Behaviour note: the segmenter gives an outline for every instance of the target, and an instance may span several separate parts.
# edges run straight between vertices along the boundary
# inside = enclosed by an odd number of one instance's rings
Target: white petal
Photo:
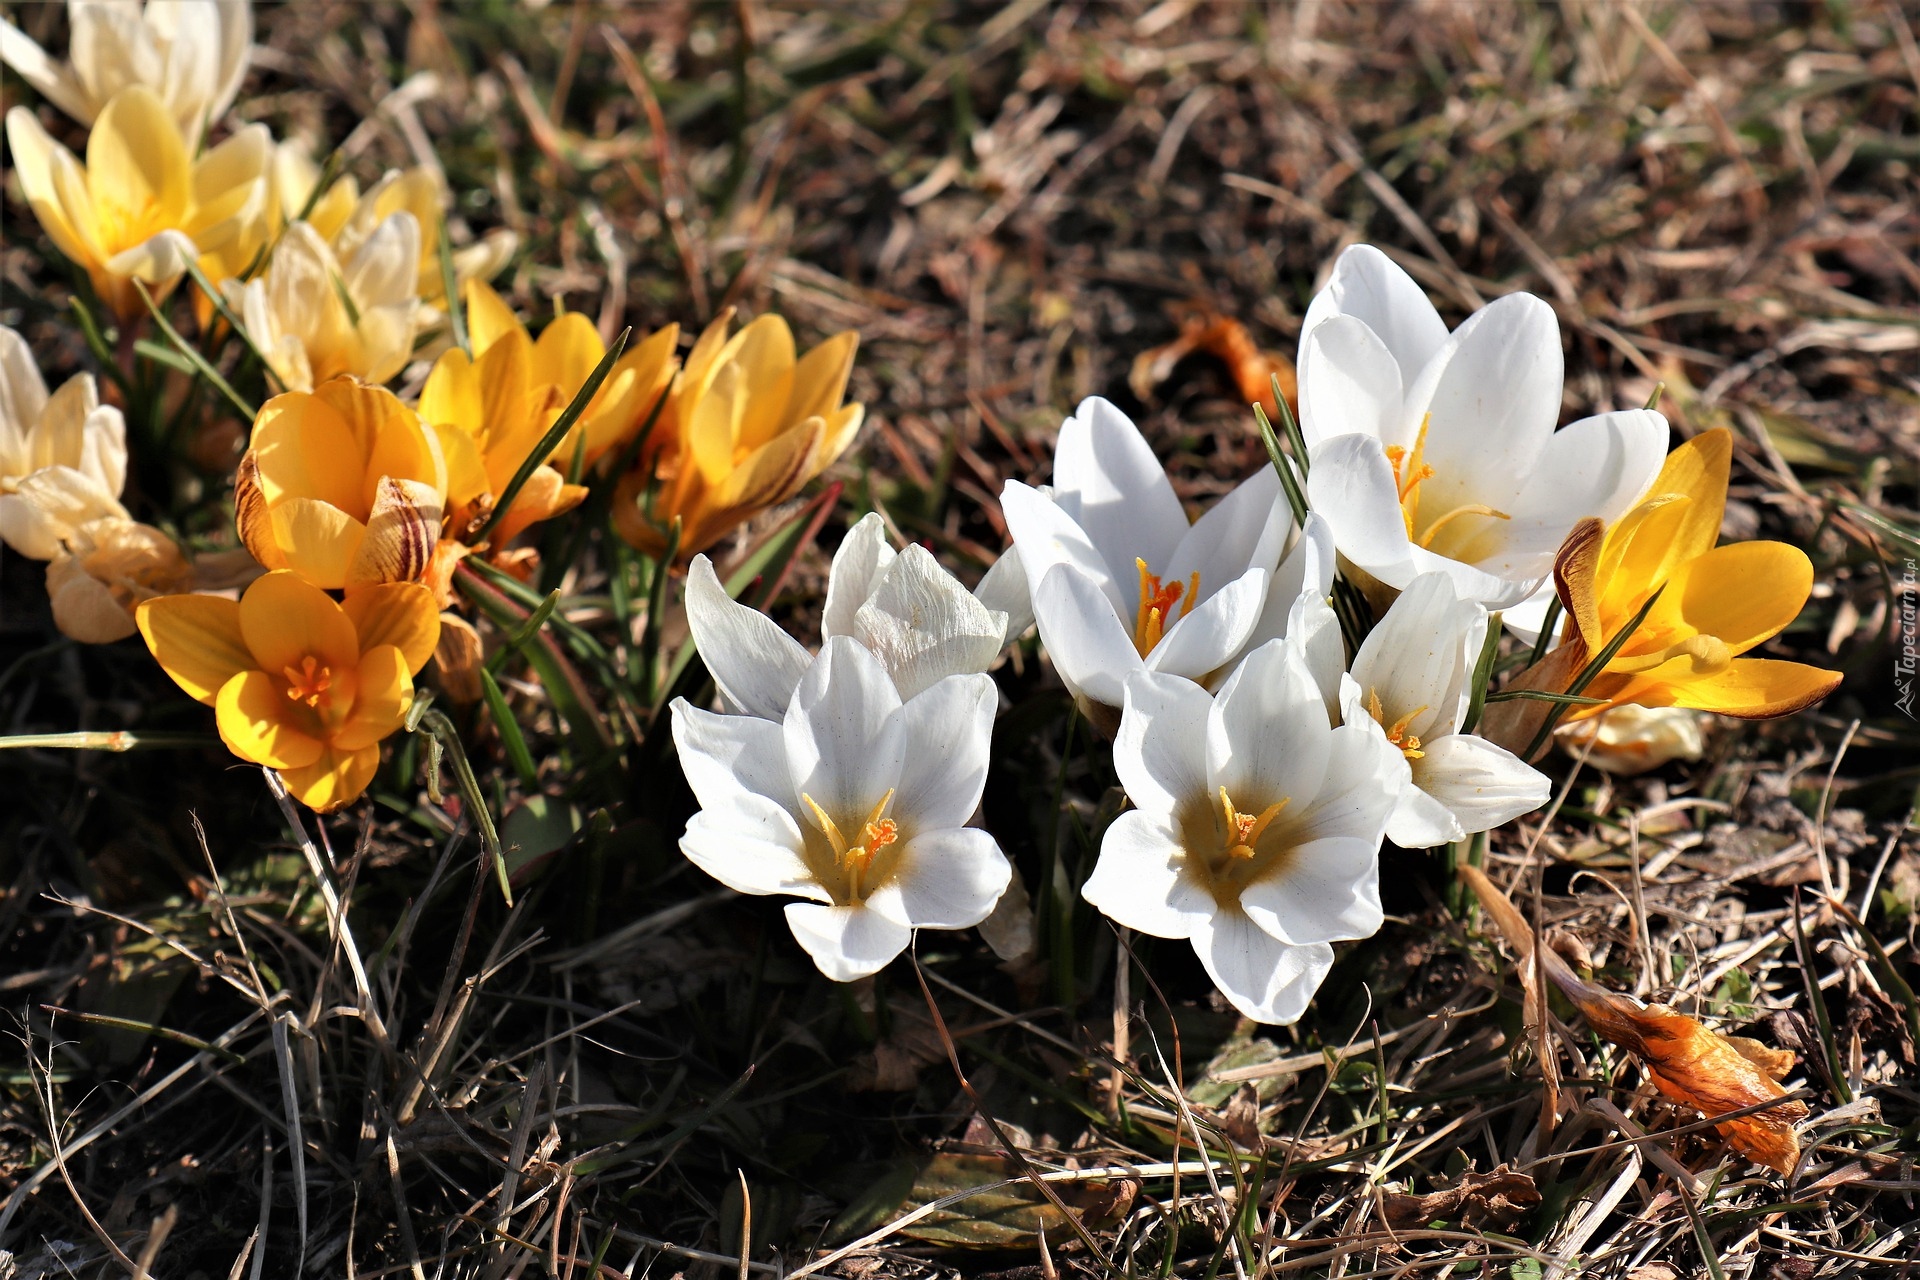
[[[753,717],[720,715],[694,707],[681,697],[672,703],[672,731],[677,752],[689,785],[704,810],[724,810],[745,794],[763,796],[791,812],[797,799],[792,787],[782,727],[778,722]]]
[[[1055,502],[1080,526],[1103,555],[1114,579],[1131,582],[1136,559],[1144,559],[1151,570],[1168,562],[1188,529],[1188,522],[1164,470],[1135,424],[1107,400],[1093,396],[1061,427],[1054,467]]]
[[[811,956],[822,973],[833,981],[848,982],[876,973],[905,949],[913,937],[911,929],[865,906],[849,907],[796,903],[786,906],[785,915],[796,940]]]
[[[89,408],[81,427],[82,441],[81,470],[97,480],[105,491],[117,497],[123,492],[128,456],[123,412],[115,406],[97,404],[97,392],[91,374],[75,376],[67,385],[82,384],[85,389],[84,400],[94,402],[94,407]]]
[[[883,573],[872,595],[856,612],[851,634],[869,648],[890,672],[903,699],[910,699],[946,676],[984,672],[1000,653],[1006,628],[1006,615],[988,610],[933,558],[928,549],[915,544],[899,555]]]
[[[690,564],[685,589],[685,603],[689,626],[696,648],[728,704],[746,715],[777,721],[783,718],[801,679],[813,658],[766,615],[730,599],[706,555],[698,555]]]
[[[1206,724],[1213,700],[1198,684],[1184,678],[1139,670],[1126,681],[1123,712],[1113,747],[1113,766],[1134,806],[1171,827],[1181,806],[1197,798],[1206,803],[1211,795],[1206,767]]]
[[[1317,590],[1310,589],[1301,592],[1296,598],[1284,630],[1287,643],[1299,650],[1327,709],[1329,722],[1336,724],[1342,721],[1341,702],[1342,681],[1347,678],[1345,640],[1338,619],[1326,597]]]
[[[1240,1013],[1257,1022],[1285,1025],[1298,1020],[1332,966],[1333,949],[1325,944],[1294,947],[1268,935],[1242,912],[1222,910],[1192,935],[1194,948],[1215,984]]]
[[[1413,785],[1407,785],[1387,823],[1386,836],[1395,844],[1405,849],[1427,849],[1464,839],[1467,833],[1458,819],[1444,804]]]
[[[418,222],[412,213],[402,210],[389,215],[355,251],[344,266],[343,281],[349,293],[363,309],[402,303],[417,297],[421,234]]]
[[[1072,566],[1059,564],[1047,576],[1034,594],[1036,617],[1042,641],[1059,675],[1071,691],[1103,705],[1120,706],[1127,676],[1144,667],[1130,634],[1114,611],[1107,596],[1094,581]]]
[[[1277,565],[1291,527],[1291,516],[1282,499],[1278,475],[1268,464],[1221,499],[1187,533],[1166,565],[1149,564],[1168,583],[1190,584],[1193,573],[1199,573],[1199,597],[1203,601],[1253,568],[1271,572]]]
[[[1423,743],[1424,756],[1412,762],[1413,784],[1449,808],[1468,834],[1490,829],[1540,808],[1549,799],[1550,781],[1505,749],[1478,736],[1454,734]]]
[[[17,476],[32,468],[25,455],[26,441],[40,422],[48,402],[48,391],[30,349],[22,336],[10,327],[0,326],[0,475]],[[1,23],[0,30],[12,30]]]
[[[10,23],[0,20],[0,59],[45,98],[68,115],[85,124],[92,124],[102,103],[96,103],[75,78],[67,66],[57,62],[40,46]]]
[[[984,921],[1008,886],[1012,867],[992,836],[981,829],[965,828],[922,832],[910,838],[901,851],[896,875],[905,912],[913,926],[950,929],[970,927]]]
[[[1289,640],[1271,642],[1250,654],[1222,686],[1207,720],[1208,796],[1223,786],[1239,810],[1253,813],[1284,799],[1296,807],[1310,804],[1328,778],[1330,727],[1322,696],[1300,652]]]
[[[1030,592],[1037,598],[1045,578],[1057,565],[1069,565],[1098,586],[1108,599],[1111,611],[1131,615],[1138,598],[1138,574],[1129,562],[1126,575],[1117,583],[1101,550],[1094,545],[1089,536],[1051,496],[1011,479],[1004,485],[1001,501],[1010,534],[1028,578]]]
[[[1021,636],[1034,624],[1034,608],[1027,573],[1016,546],[1009,546],[986,572],[975,590],[975,595],[987,609],[1006,614],[1004,642],[1009,643]]]
[[[1466,687],[1485,632],[1485,612],[1476,602],[1459,600],[1449,575],[1436,573],[1416,576],[1371,631],[1353,660],[1351,673],[1363,696],[1377,697],[1383,724],[1403,723],[1407,732],[1422,739],[1456,732],[1462,720],[1469,692]]]
[[[1412,546],[1407,534],[1392,468],[1379,441],[1371,436],[1349,435],[1330,439],[1312,449],[1307,488],[1308,506],[1326,519],[1339,553],[1389,586],[1401,587],[1414,576]]]
[[[1276,873],[1247,886],[1241,894],[1241,908],[1264,931],[1294,946],[1364,938],[1377,932],[1383,919],[1379,895],[1379,843],[1348,837],[1328,837],[1291,847],[1283,867]]]
[[[1446,325],[1420,286],[1401,268],[1376,247],[1362,244],[1348,247],[1339,257],[1327,286],[1312,301],[1302,327],[1302,343],[1322,321],[1334,315],[1349,315],[1361,320],[1380,337],[1410,381],[1448,339]]]
[[[1310,512],[1291,550],[1283,558],[1270,581],[1262,613],[1243,647],[1243,654],[1270,640],[1289,634],[1289,619],[1302,595],[1309,592],[1323,599],[1331,589],[1335,567],[1335,553],[1331,531],[1323,516],[1316,512]],[[1344,666],[1344,648],[1335,658],[1337,664]]]
[[[178,230],[166,230],[156,234],[140,244],[113,255],[105,264],[106,270],[112,275],[137,279],[146,282],[155,294],[173,284],[201,254],[194,240]]]
[[[908,701],[901,712],[906,749],[891,813],[911,832],[960,827],[969,821],[980,801],[987,775],[991,734],[998,694],[992,678],[982,674],[949,676]]]
[[[1402,367],[1376,333],[1359,318],[1337,314],[1314,327],[1302,341],[1299,379],[1302,434],[1309,447],[1341,435],[1364,434],[1388,444],[1408,445]]]
[[[1550,607],[1557,598],[1555,584],[1549,579],[1523,601],[1505,608],[1500,615],[1506,631],[1528,646],[1536,645]],[[1567,617],[1562,611],[1555,623],[1555,637],[1564,634]]]
[[[1404,756],[1388,742],[1382,730],[1369,719],[1363,723],[1350,723],[1331,731],[1330,745],[1324,755],[1325,779],[1320,791],[1285,826],[1290,838],[1302,842],[1333,837],[1351,838],[1377,847],[1384,835],[1386,823],[1407,783],[1408,769]]]
[[[786,747],[795,792],[809,798],[844,830],[855,829],[900,781],[907,738],[900,700],[888,673],[870,653],[848,637],[831,638],[801,680],[783,721]]]
[[[1097,867],[1082,887],[1082,897],[1117,923],[1160,938],[1188,938],[1203,928],[1217,908],[1210,891],[1188,872],[1186,858],[1171,830],[1136,809],[1123,814],[1110,825],[1103,837]]]
[[[882,576],[897,555],[888,543],[884,522],[878,513],[869,513],[851,528],[836,551],[831,564],[822,624],[822,637],[855,634],[854,618],[859,609],[873,594]]]
[[[791,894],[824,902],[829,900],[799,853],[804,846],[800,830],[785,809],[762,797],[744,796],[724,809],[703,809],[692,817],[679,844],[684,855],[704,872],[738,892],[756,895]]]
[[[28,559],[50,561],[62,553],[62,540],[72,532],[72,526],[18,494],[0,493],[0,542]]]
[[[1146,665],[1153,670],[1185,676],[1198,682],[1207,682],[1227,667],[1231,659],[1242,651],[1264,608],[1271,575],[1255,567],[1204,601],[1197,610],[1180,618],[1146,657]]]
[[[1664,461],[1670,434],[1668,421],[1659,412],[1637,409],[1600,414],[1576,421],[1555,432],[1547,441],[1532,474],[1531,482],[1510,511],[1516,521],[1551,517],[1565,530],[1582,517],[1591,516],[1612,524],[1648,491]]]
[[[1417,426],[1423,412],[1432,414],[1423,457],[1435,474],[1421,488],[1421,507],[1443,512],[1465,503],[1482,502],[1508,512],[1554,430],[1561,402],[1563,365],[1558,324],[1550,306],[1532,294],[1514,293],[1496,300],[1467,319],[1407,394],[1408,418]]]

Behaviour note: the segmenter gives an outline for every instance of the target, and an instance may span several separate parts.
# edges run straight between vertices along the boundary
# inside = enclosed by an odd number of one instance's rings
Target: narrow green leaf
[[[142,281],[134,280],[134,284],[156,325],[172,345],[193,367],[196,372],[222,393],[247,422],[252,422],[257,415],[257,410],[237,393],[226,380],[197,349],[188,344],[162,314]]]
[[[1302,430],[1293,413],[1289,402],[1282,392],[1277,375],[1270,375],[1272,391],[1288,443],[1299,465],[1303,478],[1310,470],[1310,461]]]
[[[1489,696],[1488,688],[1501,637],[1502,615],[1494,612],[1487,618],[1487,627],[1481,651],[1476,660],[1472,680],[1469,706],[1460,731],[1471,735],[1480,720]]]
[[[1548,603],[1540,631],[1533,647],[1528,665],[1537,664],[1545,655],[1551,643],[1552,637],[1561,620],[1563,605],[1556,594]]]
[[[496,501],[491,513],[474,541],[480,543],[504,516],[533,472],[543,465],[591,402],[625,348],[632,331],[630,326],[619,335],[565,409],[522,463]]]
[[[484,665],[485,671],[497,673],[507,658],[518,652],[540,629],[554,613],[561,598],[561,592],[556,588],[542,600],[522,624],[511,633]]]
[[[473,354],[462,300],[458,291],[447,226],[443,213],[440,223],[438,241],[439,267],[452,340],[470,359]]]
[[[513,715],[492,672],[483,666],[479,672],[483,695],[500,736],[508,758],[523,785],[530,790],[537,786],[537,768],[516,719]]]
[[[1303,525],[1308,513],[1308,507],[1299,482],[1282,451],[1273,427],[1262,406],[1256,403],[1252,407],[1269,458],[1278,475],[1296,525]]]
[[[69,297],[69,304],[89,348],[104,374],[124,390],[128,390],[125,376],[118,366],[111,349],[106,342],[91,311],[77,293]]]
[[[1565,692],[1572,695],[1579,695],[1607,666],[1642,624],[1665,590],[1664,582],[1650,596],[1624,628],[1596,655],[1587,664]],[[1533,760],[1549,738],[1565,710],[1565,704],[1554,707],[1521,758],[1527,761]]]
[[[1526,700],[1549,702],[1562,706],[1591,706],[1606,705],[1607,699],[1593,698],[1573,694],[1531,689],[1513,689],[1486,694],[1485,701],[1490,702],[1521,701]]]

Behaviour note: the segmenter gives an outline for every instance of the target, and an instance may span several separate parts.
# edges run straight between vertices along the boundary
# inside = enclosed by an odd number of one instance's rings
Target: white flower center
[[[1435,475],[1435,470],[1424,462],[1424,448],[1431,419],[1431,413],[1424,415],[1412,452],[1399,445],[1386,446],[1385,453],[1392,467],[1397,493],[1408,538],[1424,549],[1432,549],[1435,539],[1456,520],[1469,517],[1509,520],[1510,516],[1489,506],[1473,503],[1459,505],[1423,522],[1419,518],[1420,486]]]

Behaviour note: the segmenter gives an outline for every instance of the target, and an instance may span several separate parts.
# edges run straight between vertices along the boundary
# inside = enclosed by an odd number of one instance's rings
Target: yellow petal
[[[425,422],[436,425],[457,424],[470,433],[479,431],[485,417],[478,375],[466,353],[455,347],[443,353],[436,361],[423,388],[417,407],[418,414]]]
[[[332,737],[331,744],[337,750],[352,751],[374,746],[401,727],[413,702],[414,691],[406,657],[394,645],[379,645],[364,653],[358,672],[359,686],[352,712]]]
[[[145,601],[136,612],[136,622],[148,647],[165,672],[190,696],[211,706],[220,688],[236,675],[255,666],[243,637],[238,602],[207,595],[172,595]]]
[[[583,384],[605,354],[606,348],[593,324],[581,312],[569,312],[558,317],[543,331],[533,347],[532,375],[535,382],[557,386],[565,398],[570,399]]]
[[[377,494],[364,534],[347,570],[343,586],[350,588],[377,583],[415,581],[425,572],[438,537],[442,515],[441,496],[426,484],[385,476],[379,482]]]
[[[396,647],[403,654],[409,675],[418,673],[433,653],[439,637],[440,621],[431,590],[414,582],[383,584],[350,591],[341,606],[355,627],[362,655],[377,647]]]
[[[704,393],[693,404],[684,425],[688,459],[707,484],[722,484],[732,469],[749,392],[744,375],[737,364],[725,363],[720,366]]]
[[[554,467],[542,466],[533,471],[508,510],[488,537],[495,548],[505,548],[525,528],[571,509],[585,498],[587,491],[584,486],[569,485]]]
[[[375,745],[351,751],[328,747],[311,765],[281,771],[281,777],[288,790],[300,803],[317,812],[329,812],[349,804],[364,792],[377,772],[380,755],[379,747]]]
[[[1656,633],[1711,635],[1724,643],[1733,654],[1742,654],[1777,634],[1796,618],[1810,595],[1813,573],[1809,558],[1796,547],[1777,542],[1759,541],[1731,544],[1711,550],[1681,566],[1648,616],[1646,627]]]
[[[728,330],[735,312],[730,306],[713,320],[699,336],[684,363],[684,374],[689,393],[698,397],[712,376],[716,362],[728,345]]]
[[[488,477],[478,441],[466,428],[454,423],[443,423],[433,428],[448,468],[448,506],[456,511],[490,491]]]
[[[826,431],[813,466],[813,474],[818,475],[839,458],[853,441],[864,419],[864,405],[857,403],[843,407],[828,419]]]
[[[733,363],[740,373],[745,397],[735,434],[737,447],[756,448],[802,419],[788,412],[796,380],[795,345],[790,328],[782,317],[768,314],[753,321],[734,339]]]
[[[500,339],[510,333],[517,332],[523,340],[527,338],[526,330],[498,293],[481,280],[471,280],[465,287],[466,320],[470,341],[476,357],[482,356]]]
[[[744,458],[732,470],[714,496],[712,505],[721,508],[739,506],[761,509],[792,496],[819,471],[818,456],[825,434],[825,422],[815,417],[777,437]]]
[[[87,186],[102,227],[102,245],[110,254],[139,243],[156,231],[183,226],[191,198],[191,171],[186,145],[175,122],[157,96],[144,86],[133,86],[116,95],[98,117],[89,136],[87,152]]]
[[[1840,683],[1844,675],[1804,664],[1778,660],[1737,658],[1717,674],[1686,680],[1636,682],[1624,690],[1622,699],[1646,706],[1677,706],[1743,718],[1771,718],[1798,711],[1825,697]]]
[[[846,331],[827,339],[801,359],[796,369],[787,420],[797,422],[813,416],[832,417],[840,408],[858,345],[858,332]]]
[[[280,685],[262,671],[254,670],[236,674],[220,689],[215,703],[220,737],[234,754],[246,760],[277,769],[293,768],[312,764],[323,752],[323,743],[311,732],[319,726],[311,711],[288,697]]]
[[[335,407],[336,396],[295,392],[273,397],[261,409],[254,425],[251,442],[261,488],[270,505],[287,496],[315,499],[361,518],[367,514],[360,501],[370,443]],[[329,382],[326,390],[346,384]]]
[[[245,592],[239,606],[240,627],[256,669],[277,675],[287,668],[299,668],[308,655],[334,670],[351,670],[358,664],[360,648],[353,623],[338,605],[322,591],[289,571],[274,571],[254,581]]]
[[[1590,649],[1602,648],[1605,639],[1598,604],[1596,574],[1605,535],[1604,527],[1598,518],[1586,517],[1579,521],[1569,533],[1556,555],[1554,570],[1554,579],[1560,600],[1583,643]]]
[[[367,529],[365,525],[331,504],[304,498],[286,498],[271,507],[273,537],[285,567],[317,587],[329,589],[343,589]]]
[[[1723,520],[1733,438],[1727,428],[1713,428],[1685,442],[1670,453],[1648,494],[1679,493],[1691,499],[1686,518],[1676,533],[1676,558],[1683,559],[1699,555],[1715,547]]]
[[[83,265],[99,257],[97,250],[89,245],[86,233],[75,221],[60,197],[55,168],[77,171],[77,160],[47,134],[30,109],[16,105],[6,115],[6,130],[13,166],[26,199],[45,232],[64,256]]]
[[[582,424],[586,434],[585,464],[591,466],[608,452],[625,446],[645,424],[657,401],[672,381],[676,368],[674,357],[679,331],[677,325],[669,325],[652,335],[621,357]],[[663,407],[662,418],[655,421],[654,436],[658,439],[666,429]],[[561,455],[571,459],[572,441],[562,444]]]

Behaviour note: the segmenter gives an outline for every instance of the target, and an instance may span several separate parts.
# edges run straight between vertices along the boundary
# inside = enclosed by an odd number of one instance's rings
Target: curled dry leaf
[[[1385,1193],[1381,1204],[1388,1225],[1397,1228],[1415,1227],[1437,1220],[1507,1227],[1543,1199],[1531,1175],[1511,1169],[1505,1162],[1486,1174],[1466,1171],[1455,1186],[1425,1195]]]
[[[433,660],[437,682],[450,700],[460,705],[470,705],[484,696],[479,674],[483,661],[483,646],[477,630],[466,620],[451,612],[442,612],[441,629]]]
[[[1140,353],[1129,372],[1129,387],[1141,400],[1149,399],[1155,387],[1170,377],[1176,365],[1189,354],[1202,353],[1216,357],[1226,365],[1242,401],[1260,404],[1270,417],[1277,420],[1279,410],[1272,397],[1271,380],[1277,376],[1284,394],[1292,401],[1296,396],[1295,369],[1283,354],[1260,350],[1242,323],[1206,307],[1192,307],[1178,317],[1182,333],[1174,341]]]
[[[1786,1176],[1792,1172],[1800,1155],[1794,1125],[1809,1116],[1809,1108],[1798,1099],[1788,1100],[1779,1080],[1793,1065],[1796,1056],[1744,1037],[1723,1036],[1665,1005],[1647,1005],[1582,980],[1549,948],[1539,952],[1540,971],[1576,1006],[1597,1034],[1641,1058],[1662,1095],[1711,1117],[1781,1099],[1778,1105],[1721,1123],[1716,1128],[1741,1154]],[[1534,953],[1531,930],[1521,913],[1477,867],[1463,866],[1460,872],[1523,962]]]

